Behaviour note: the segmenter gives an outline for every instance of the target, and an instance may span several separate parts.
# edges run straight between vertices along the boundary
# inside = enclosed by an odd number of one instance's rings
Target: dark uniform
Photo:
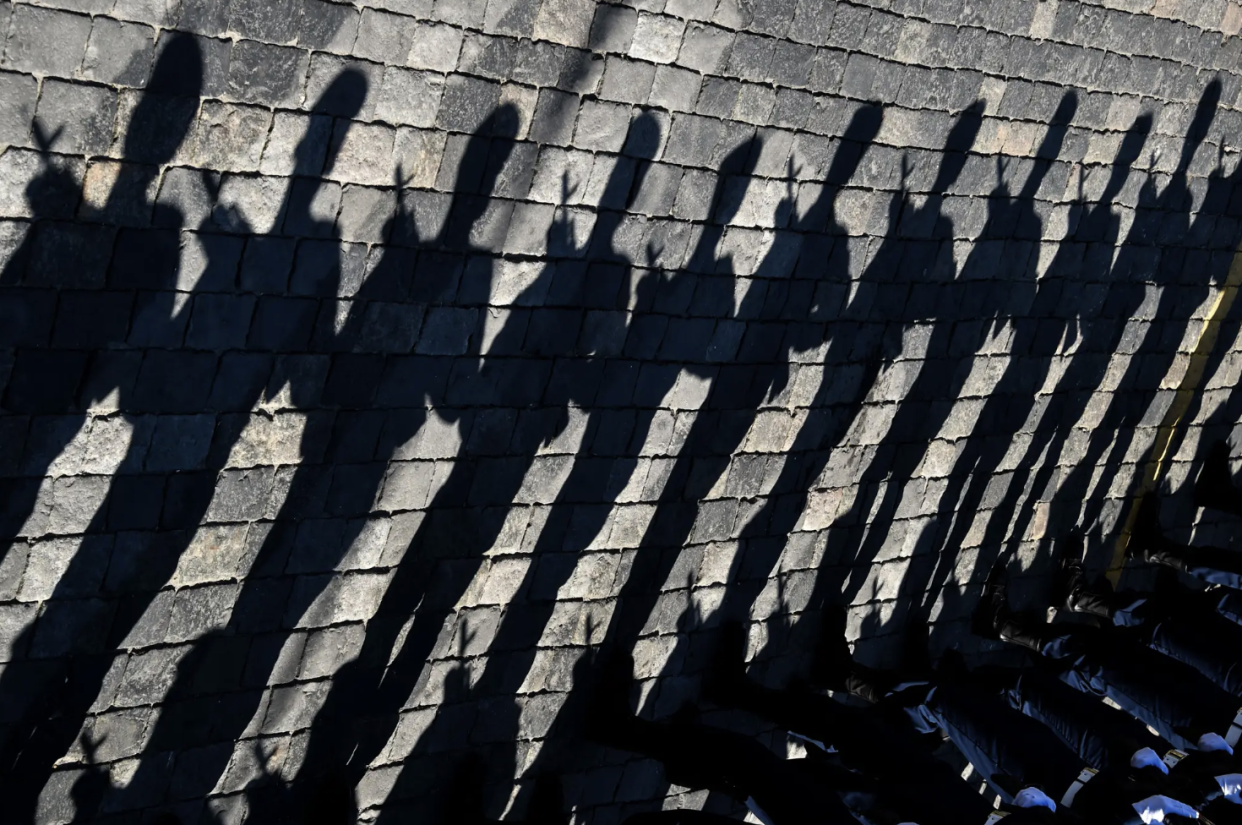
[[[944,732],[983,776],[988,777],[1008,802],[1013,799],[1013,787],[1037,786],[1065,809],[1101,825],[1134,825],[1142,821],[1134,805],[1164,790],[1133,779],[1128,770],[1108,769],[1097,771],[1067,746],[1049,728],[1009,706],[1001,697],[973,684],[955,679],[923,686],[909,686],[890,697],[906,709],[909,716],[919,729],[928,732],[938,729]],[[996,780],[1006,776],[1008,783]]]
[[[1234,756],[1226,752],[1180,751],[1125,712],[1103,703],[1097,698],[1075,690],[1047,671],[1007,669],[1005,692],[1012,706],[1044,724],[1091,766],[1097,769],[1136,769],[1145,774],[1142,780],[1160,788],[1162,792],[1200,808],[1216,824],[1242,822],[1242,807],[1225,799],[1217,776],[1238,772],[1240,766]],[[1145,748],[1161,761],[1168,773],[1165,781],[1151,773],[1159,768],[1135,768],[1135,755]],[[989,676],[996,682],[996,670]]]
[[[678,785],[723,793],[762,811],[775,825],[842,825],[857,822],[836,791],[866,793],[868,783],[822,765],[811,765],[808,760],[785,760],[753,739],[733,732],[690,722],[653,722],[634,716],[628,706],[633,664],[628,654],[617,654],[604,662],[587,713],[585,736],[606,746],[638,753],[663,763],[668,780]]]
[[[901,682],[900,676],[863,667],[853,663],[843,643],[834,644],[821,638],[813,671],[824,686],[850,691],[906,718],[918,733],[943,732],[1008,803],[1012,803],[1023,788],[1039,788],[1057,804],[1060,817],[1082,818],[1100,825],[1141,822],[1136,804],[1150,800],[1163,791],[1133,777],[1129,768],[1096,770],[1067,746],[1046,726],[1012,708],[996,691],[986,689],[968,678],[963,666],[954,669],[943,665],[939,673],[922,681]]]
[[[1201,735],[1217,733],[1233,746],[1242,734],[1241,702],[1192,667],[1143,645],[1135,629],[1046,623],[1012,613],[1006,604],[1003,582],[992,579],[974,617],[975,634],[1019,644],[1059,663],[1061,678],[1076,689],[1102,697],[1107,696],[1127,712],[1156,730],[1161,736],[1183,750],[1194,749]]]
[[[1167,588],[1153,594],[1114,591],[1104,583],[1092,585],[1087,582],[1080,563],[1071,558],[1062,562],[1058,580],[1057,607],[1097,616],[1116,626],[1138,628],[1134,638],[1170,657],[1191,666],[1220,687],[1235,696],[1242,696],[1242,628],[1220,613],[1220,594],[1177,587]]]
[[[1168,567],[1203,581],[1242,591],[1242,553],[1230,549],[1210,546],[1193,546],[1181,544],[1165,537],[1159,524],[1156,498],[1150,495],[1143,500],[1127,549],[1127,556],[1143,561]]]
[[[890,714],[884,706],[851,707],[825,696],[797,689],[775,690],[759,685],[744,674],[743,658],[744,634],[739,624],[725,624],[711,667],[703,682],[704,696],[718,704],[740,708],[768,720],[815,745],[835,747],[847,766],[879,781],[879,804],[917,825],[984,825],[995,812],[994,807],[949,764],[937,758],[902,714]],[[1012,825],[1042,814],[1023,814],[1016,819],[1005,819]]]

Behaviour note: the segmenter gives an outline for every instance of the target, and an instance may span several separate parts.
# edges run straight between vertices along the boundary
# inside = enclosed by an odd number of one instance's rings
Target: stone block
[[[638,14],[633,9],[620,6],[601,5],[596,8],[589,46],[592,51],[598,53],[625,53],[634,41]]]
[[[14,646],[33,622],[40,605],[32,604],[10,604],[0,605],[0,660],[5,662],[22,657],[24,651],[15,649]]]
[[[21,71],[67,78],[73,77],[83,60],[92,25],[91,17],[23,4],[13,7],[7,48],[4,57],[4,67]]]
[[[693,109],[699,94],[702,77],[696,73],[670,66],[658,66],[655,72],[652,89],[649,99],[651,105],[668,109],[675,112],[689,111]]]
[[[704,74],[714,74],[723,69],[733,43],[733,34],[719,27],[696,24],[692,24],[686,28],[685,36],[677,60],[677,64]]]
[[[106,87],[70,83],[48,79],[44,84],[38,103],[37,114],[41,127],[49,134],[58,134],[54,146],[57,151],[73,154],[93,155],[106,152],[112,142],[117,106],[116,93]],[[30,109],[22,113],[23,84],[6,84],[6,80],[20,76],[5,74],[0,76],[0,85],[11,89],[17,97],[7,104],[12,116],[11,127],[17,143],[25,142],[30,124]],[[33,94],[28,102],[33,105]]]
[[[404,64],[410,53],[410,45],[421,25],[416,19],[407,16],[393,14],[371,8],[363,8],[356,37],[353,47],[353,55],[382,64]]]
[[[269,131],[273,126],[272,113],[264,108],[209,101],[204,101],[192,138],[188,139],[185,150],[197,167],[222,171],[251,172],[259,170]]]
[[[475,134],[496,109],[499,101],[500,87],[493,82],[461,75],[451,75],[447,80],[437,119],[437,126],[444,130]]]
[[[444,77],[430,72],[408,70],[390,65],[385,71],[382,85],[377,94],[375,117],[393,125],[404,125],[427,128],[434,125],[444,88]]]
[[[414,31],[405,64],[413,68],[429,70],[444,73],[452,72],[456,68],[463,41],[463,32],[456,27],[444,25],[421,25]]]
[[[379,501],[380,508],[387,511],[420,510],[426,507],[434,474],[434,463],[426,461],[401,461],[392,463],[387,474]]]
[[[49,530],[56,533],[71,534],[84,532],[106,495],[108,484],[107,477],[62,477],[55,481],[53,487],[53,506],[49,521]]]
[[[238,99],[267,106],[294,105],[302,101],[303,82],[307,75],[309,54],[302,50],[243,40],[234,45],[229,66],[228,89],[230,95]]]
[[[295,582],[285,617],[286,626],[317,627],[351,621],[368,621],[373,614],[390,579],[390,574],[360,572],[331,576],[299,576]]]
[[[534,39],[549,41],[570,47],[583,48],[588,47],[596,4],[590,0],[544,0],[541,4],[534,23]]]
[[[248,526],[244,524],[201,526],[182,555],[172,579],[172,585],[179,587],[232,580],[245,576],[250,560],[251,548],[247,540]]]
[[[114,701],[119,708],[156,702],[167,695],[177,676],[177,664],[190,650],[189,646],[160,648],[132,653],[127,658],[124,674]]]
[[[726,71],[729,75],[752,81],[767,82],[776,42],[770,38],[741,33],[736,36],[732,47]]]
[[[311,57],[309,73],[306,77],[305,95],[301,100],[302,108],[318,113],[366,121],[373,117],[375,104],[375,90],[381,86],[384,67],[371,62],[344,58],[317,52]],[[337,94],[333,84],[345,71],[359,74],[366,83],[361,86],[365,97],[360,101],[352,94]]]
[[[298,413],[283,413],[270,416],[255,416],[251,418],[230,454],[227,467],[245,468],[263,465],[277,465],[298,464],[301,458],[299,444],[303,428],[306,422],[306,415]]]
[[[303,4],[293,0],[235,0],[229,4],[229,27],[247,38],[275,43],[290,43],[296,40],[302,22],[301,13]]]
[[[144,85],[150,73],[155,44],[155,30],[147,25],[122,22],[105,17],[95,17],[82,68],[82,74],[91,80],[112,85],[139,86]]]
[[[631,57],[660,64],[670,64],[677,59],[681,49],[687,23],[675,17],[651,14],[641,14],[638,19],[632,44],[629,51]]]
[[[10,144],[27,145],[30,139],[30,128],[35,109],[37,85],[35,78],[12,72],[0,72],[0,141]]]
[[[356,657],[365,637],[365,627],[359,623],[338,627],[328,628],[311,632],[306,639],[298,677],[302,679],[315,679],[333,676],[342,665]]]
[[[171,643],[195,640],[213,629],[226,626],[241,585],[234,583],[226,583],[178,590],[175,598],[165,640]]]
[[[630,106],[606,103],[601,101],[586,101],[583,105],[574,136],[574,145],[578,148],[590,151],[618,152],[623,146],[627,129],[631,116]]]
[[[633,61],[617,56],[610,56],[607,61],[600,94],[603,99],[633,104],[644,104],[649,96],[654,78],[655,67],[648,63]]]

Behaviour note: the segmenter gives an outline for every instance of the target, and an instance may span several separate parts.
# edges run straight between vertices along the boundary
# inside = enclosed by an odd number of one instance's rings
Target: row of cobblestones
[[[908,614],[924,610],[936,645],[991,655],[965,632],[975,590],[1003,549],[1022,570],[1015,587],[1037,599],[1053,539],[1079,524],[1103,560],[1237,250],[1242,5],[1232,0],[870,0],[632,0],[382,0],[3,0],[0,15],[0,771],[19,764],[14,818],[50,825],[78,818],[134,824],[173,809],[187,822],[263,822],[330,768],[352,778],[363,820],[426,818],[457,754],[486,753],[490,812],[519,811],[538,771],[558,772],[580,822],[609,823],[656,806],[729,806],[670,785],[654,764],[583,744],[573,730],[590,648],[607,643],[633,648],[644,714],[668,715],[694,697],[712,626],[725,614],[751,618],[752,671],[777,684],[798,668],[824,602],[846,597],[860,657],[882,657]],[[1225,322],[1167,463],[1169,527],[1226,542],[1180,492],[1203,443],[1233,432],[1242,359],[1236,311]],[[761,733],[754,721],[708,711],[707,718]]]

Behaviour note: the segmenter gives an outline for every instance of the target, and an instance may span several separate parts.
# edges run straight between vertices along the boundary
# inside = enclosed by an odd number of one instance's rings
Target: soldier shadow
[[[71,220],[85,193],[75,179],[49,157],[56,139],[35,122],[36,143],[43,154],[43,170],[26,188],[34,220],[22,245],[0,275],[4,296],[3,346],[14,348],[12,369],[2,395],[7,435],[15,439],[4,447],[19,472],[3,481],[4,516],[0,518],[0,548],[4,554],[27,550],[16,538],[30,517],[47,469],[82,428],[88,407],[115,392],[123,412],[141,405],[140,351],[132,348],[159,334],[161,316],[170,315],[179,268],[182,214],[178,208],[152,202],[148,195],[163,165],[171,161],[196,116],[203,79],[202,57],[194,37],[175,34],[157,57],[149,83],[130,119],[122,147],[122,165],[105,202],[94,211],[95,222]],[[83,711],[92,701],[108,662],[101,655],[113,606],[98,599],[54,602],[14,643],[14,659],[0,677],[0,707],[4,707],[0,762],[6,799],[16,821],[32,820],[37,797],[57,760],[78,736]],[[97,515],[71,564],[54,588],[53,599],[87,595],[113,540],[93,535],[107,526]],[[74,798],[87,805],[97,801],[103,786],[98,782]],[[123,474],[139,469],[130,455],[119,468]],[[14,422],[28,422],[28,432],[15,434]],[[124,480],[114,480],[115,490],[127,486]],[[115,514],[118,523],[131,514]]]
[[[1131,498],[1141,486],[1153,447],[1138,447],[1140,438],[1161,444],[1155,436],[1176,396],[1162,384],[1175,372],[1199,308],[1230,269],[1237,240],[1236,222],[1217,222],[1236,189],[1237,176],[1210,172],[1193,219],[1189,172],[1214,117],[1220,93],[1219,81],[1212,81],[1201,96],[1170,179],[1159,192],[1150,173],[1140,190],[1134,220],[1124,239],[1120,239],[1111,199],[1119,192],[1141,152],[1150,126],[1150,116],[1140,115],[1124,139],[1099,201],[1083,212],[1073,233],[1063,241],[1053,266],[1068,260],[1068,268],[1051,274],[1079,280],[1082,286],[1066,291],[1086,299],[1075,324],[1080,335],[1075,349],[1063,357],[1067,361],[1010,479],[979,538],[979,552],[966,580],[980,583],[995,563],[1006,563],[1025,545],[1024,568],[1045,577],[1063,539],[1076,534],[1088,540],[1088,561],[1097,566],[1109,565]],[[961,616],[970,605],[969,592],[945,591],[949,616]],[[966,536],[968,525],[959,525],[944,549],[952,555]],[[1111,269],[1078,268],[1077,257],[1085,246],[1084,262],[1111,260]],[[966,505],[985,503],[994,488],[966,500]],[[1169,446],[1175,450],[1183,434],[1178,430]],[[1118,370],[1116,354],[1129,356]],[[975,479],[976,490],[989,480]],[[1197,400],[1202,388],[1191,388]]]
[[[82,542],[40,616],[19,638],[14,650],[34,656],[11,664],[0,677],[0,697],[9,719],[4,748],[5,788],[12,788],[16,821],[27,821],[56,761],[68,750],[103,685],[117,647],[123,644],[170,580],[215,495],[217,480],[256,403],[290,384],[293,403],[305,403],[306,389],[291,365],[306,350],[324,350],[333,330],[340,276],[335,250],[293,271],[291,285],[238,284],[237,270],[245,237],[254,234],[239,214],[216,210],[197,228],[207,256],[201,274],[185,301],[177,301],[183,215],[175,207],[141,200],[163,165],[175,155],[197,111],[203,61],[193,37],[177,35],[165,47],[125,133],[125,164],[101,213],[117,240],[110,266],[75,310],[72,293],[62,289],[51,350],[19,349],[5,397],[28,400],[59,398],[81,410],[111,392],[119,391],[117,406],[135,428],[135,435]],[[171,785],[180,793],[203,778],[182,776],[204,759],[205,729],[222,703],[200,696],[201,674],[193,674],[194,689],[176,685],[149,741],[152,749],[127,787],[82,798],[85,806],[104,804],[112,810],[161,802]],[[311,205],[354,114],[361,108],[367,85],[363,75],[348,70],[336,78],[311,110],[322,115],[297,147],[294,175],[276,214],[289,230],[334,239],[333,228],[314,219]],[[188,662],[205,661],[212,672],[208,693],[239,688],[245,647],[214,634],[200,640]],[[37,223],[20,281],[6,269],[5,279],[38,286],[44,234]],[[37,375],[47,357],[76,357],[83,367]],[[55,457],[85,418],[79,411],[52,450],[39,454],[46,462]],[[96,595],[91,586],[116,539],[123,541]],[[200,184],[215,200],[219,196],[219,180],[204,172]],[[132,216],[154,212],[149,229]],[[331,142],[331,117],[345,119]],[[120,317],[99,312],[99,300]],[[184,754],[180,768],[169,754]],[[99,346],[94,353],[69,348]],[[192,721],[186,711],[207,713]],[[79,807],[80,818],[95,813]]]
[[[899,541],[905,546],[894,567],[904,566],[897,589],[880,580],[874,586],[896,600],[892,610],[897,621],[926,621],[947,578],[956,573],[964,535],[1009,446],[1028,416],[1069,320],[1061,321],[1045,312],[1059,301],[1059,278],[1050,267],[1041,277],[1038,271],[1043,222],[1035,207],[1035,195],[1043,190],[1060,152],[1077,107],[1077,94],[1063,96],[1019,191],[1011,194],[1001,159],[996,160],[996,183],[987,200],[987,216],[981,231],[951,283],[942,287],[938,305],[944,308],[935,320],[921,369],[900,402],[871,466],[878,471],[865,473],[862,512],[871,513],[858,557],[866,564]],[[994,385],[966,392],[969,380],[1006,350],[1008,354],[1004,369]],[[950,434],[958,440],[943,440],[946,425],[972,415],[976,416],[968,431]],[[954,450],[947,478],[936,479],[935,468],[945,460],[933,451]],[[872,485],[885,489],[879,506],[865,496]],[[859,591],[853,582],[843,598],[850,599]],[[1064,188],[1064,180],[1052,181],[1050,189]],[[926,462],[931,471],[920,473]]]
[[[503,423],[510,457],[505,480],[492,480],[494,501],[508,513],[521,510],[519,495],[532,477],[542,477],[540,464],[564,460],[539,456],[566,428],[572,410],[583,439],[542,525],[523,579],[489,634],[488,656],[470,689],[440,702],[429,727],[419,735],[394,783],[381,819],[406,816],[403,801],[425,793],[445,764],[435,753],[475,746],[492,776],[503,778],[485,806],[497,815],[506,805],[520,749],[523,702],[516,697],[538,653],[537,646],[556,604],[555,593],[573,570],[571,562],[603,526],[610,502],[626,482],[620,475],[635,464],[627,452],[643,444],[643,421],[619,435],[601,422],[597,396],[611,380],[621,380],[634,371],[604,360],[622,354],[625,343],[625,313],[632,291],[632,263],[615,249],[625,218],[662,140],[656,118],[643,113],[632,122],[623,148],[604,188],[594,226],[579,248],[565,216],[553,222],[548,246],[566,258],[547,265],[514,302],[521,310],[512,311],[490,345],[476,378],[498,381],[494,404],[519,411],[514,422]],[[436,569],[424,555],[435,535],[416,536],[402,565],[411,564],[416,575],[398,573],[405,583],[392,604],[413,603]],[[384,677],[387,702],[425,687],[433,676],[424,663],[430,650],[409,647],[408,635],[401,654],[408,670],[402,683],[390,673]],[[469,583],[482,555],[495,541],[498,524],[483,528],[458,548],[459,582]],[[460,500],[437,498],[428,509],[429,518],[446,522],[473,517]],[[487,475],[486,459],[475,458],[469,442],[453,467]],[[530,361],[545,363],[554,358],[551,371],[536,365],[536,396],[525,383],[512,383],[506,372],[520,371],[531,377]],[[331,697],[325,715],[332,724],[332,702],[377,710],[364,691],[359,697]],[[454,621],[445,615],[441,632],[434,614],[426,627],[441,634],[453,631]],[[466,620],[463,614],[455,623],[459,640]],[[395,715],[399,707],[379,708]],[[380,636],[379,646],[392,643]]]
[[[1193,220],[1187,174],[1212,120],[1220,90],[1215,81],[1204,91],[1170,181],[1158,192],[1150,176],[1140,191],[1135,219],[1124,240],[1120,238],[1114,200],[1126,184],[1150,130],[1151,116],[1142,114],[1126,134],[1114,162],[1098,172],[1104,182],[1094,203],[1076,202],[1067,233],[1035,287],[1029,313],[1014,320],[1011,361],[985,402],[963,449],[959,449],[932,527],[919,538],[891,614],[870,616],[863,626],[863,637],[900,632],[902,627],[938,612],[932,646],[956,645],[982,582],[995,564],[1009,564],[1022,551],[1028,598],[1038,601],[1060,541],[1073,533],[1089,538],[1089,558],[1106,564],[1129,497],[1138,486],[1151,451],[1135,452],[1141,428],[1158,426],[1173,394],[1159,387],[1172,368],[1198,308],[1227,274],[1236,240],[1236,221],[1221,220],[1236,192],[1236,175],[1210,174]],[[1225,432],[1229,401],[1204,422],[1209,430]],[[1129,355],[1108,387],[1104,385],[1118,353]],[[1209,357],[1207,375],[1223,361],[1219,346]],[[1185,435],[1178,431],[1166,455],[1172,456]],[[1075,463],[1064,467],[1068,449]]]
[[[428,421],[428,406],[442,407],[451,360],[444,356],[409,354],[422,317],[464,289],[463,278],[490,279],[490,272],[466,265],[475,249],[470,237],[489,205],[491,193],[511,151],[517,124],[513,107],[500,107],[487,118],[464,150],[443,229],[436,236],[420,240],[410,205],[403,201],[383,234],[390,242],[340,318],[335,305],[320,312],[309,350],[332,363],[326,370],[279,370],[273,384],[289,383],[294,404],[308,414],[301,445],[302,462],[294,470],[284,502],[254,555],[223,639],[207,637],[197,642],[169,691],[166,703],[195,717],[206,706],[222,706],[208,730],[186,731],[186,715],[163,713],[157,723],[141,767],[159,774],[170,761],[164,755],[192,750],[196,793],[206,794],[227,774],[235,747],[263,700],[264,688],[306,612],[344,573],[338,572],[365,529],[394,454],[414,437]],[[353,789],[359,778],[342,770],[319,771],[313,784],[289,776],[247,797],[248,814],[257,821],[284,821],[298,817],[322,787],[324,775]],[[212,646],[259,633],[245,661],[243,691],[232,692],[214,676],[220,665],[210,654]],[[362,96],[330,87],[323,99],[357,110]],[[320,295],[336,297],[341,277],[339,267],[315,285]],[[312,738],[309,761],[319,745]],[[403,187],[399,169],[395,189]]]
[[[939,168],[924,197],[913,199],[905,184],[910,171],[903,160],[902,185],[888,200],[888,230],[864,265],[856,287],[831,323],[824,360],[824,376],[786,457],[768,503],[774,517],[747,527],[747,531],[764,531],[768,540],[767,562],[757,568],[760,575],[742,574],[744,598],[728,595],[734,602],[733,617],[746,620],[767,578],[806,509],[812,493],[832,459],[840,454],[850,433],[862,423],[867,400],[885,368],[902,354],[907,328],[917,323],[935,324],[939,312],[958,312],[950,300],[942,304],[914,292],[921,284],[946,285],[954,278],[952,221],[943,214],[944,199],[964,168],[982,121],[982,102],[963,110],[955,122],[940,153]],[[863,542],[869,514],[894,458],[895,447],[885,453],[868,449],[857,488],[860,499],[834,520],[809,593],[800,595],[805,618],[795,623],[772,623],[757,660],[797,668],[799,657],[789,652],[809,649],[817,626],[814,617],[827,602],[849,601],[861,590],[876,548]],[[931,405],[904,398],[896,407],[896,416],[911,403],[927,415]]]
[[[1092,274],[1106,271],[1119,242],[1119,218],[1113,202],[1131,177],[1132,166],[1139,158],[1151,128],[1151,115],[1139,115],[1128,130],[1111,165],[1098,171],[1105,180],[1094,201],[1086,203],[1081,193],[1071,208],[1067,235],[1059,242],[1046,270],[1039,275],[1029,313],[1014,319],[1011,352],[1015,353],[981,409],[966,446],[957,457],[945,501],[955,505],[955,513],[942,506],[943,517],[930,537],[931,553],[920,557],[910,571],[913,583],[902,591],[923,600],[912,620],[927,619],[940,597],[940,616],[952,621],[973,608],[971,585],[979,586],[998,560],[1013,553],[1027,534],[1039,500],[1057,490],[1059,457],[1069,435],[1064,421],[1076,422],[1096,385],[1077,374],[1106,368],[1091,351],[1106,327],[1098,318],[1106,277],[1095,281]],[[980,534],[972,536],[980,512],[987,517]],[[1044,385],[1054,375],[1054,393]],[[945,587],[951,576],[959,586]],[[1024,444],[1023,448],[1014,459],[1014,447]],[[967,564],[965,577],[958,567]]]

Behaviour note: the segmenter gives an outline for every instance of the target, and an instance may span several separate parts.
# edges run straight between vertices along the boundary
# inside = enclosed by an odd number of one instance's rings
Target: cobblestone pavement
[[[1143,483],[1163,485],[1167,527],[1226,543],[1225,525],[1197,520],[1185,483],[1205,443],[1230,436],[1240,413],[1238,316],[1225,287],[1239,242],[1242,7],[1236,0],[354,0],[0,0],[0,781],[5,823],[146,822],[171,809],[186,823],[268,823],[294,816],[326,775],[347,780],[363,821],[427,822],[457,758],[470,750],[485,757],[489,813],[520,817],[535,776],[559,774],[578,821],[603,825],[658,806],[733,809],[730,802],[669,785],[657,764],[587,745],[577,733],[595,648],[625,647],[635,655],[642,713],[666,717],[697,697],[697,677],[721,616],[750,619],[751,672],[777,685],[800,670],[824,604],[847,604],[860,658],[881,661],[907,621],[930,621],[933,647],[993,656],[965,627],[979,585],[999,558],[1032,604],[1040,597],[1055,539],[1080,528],[1097,567],[1107,565],[1131,498]],[[705,717],[787,743],[751,720],[703,706]]]

